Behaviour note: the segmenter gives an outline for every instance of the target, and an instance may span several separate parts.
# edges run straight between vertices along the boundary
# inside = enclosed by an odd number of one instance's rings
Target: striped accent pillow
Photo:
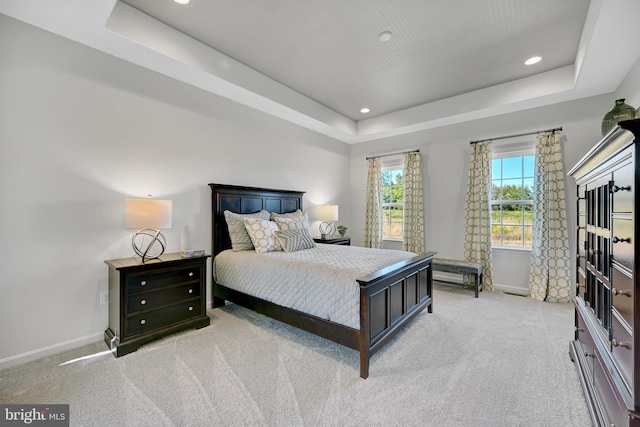
[[[286,252],[293,252],[305,249],[315,248],[316,244],[310,235],[309,230],[304,228],[302,229],[280,231],[276,231],[274,234],[275,239],[277,240],[282,248]]]

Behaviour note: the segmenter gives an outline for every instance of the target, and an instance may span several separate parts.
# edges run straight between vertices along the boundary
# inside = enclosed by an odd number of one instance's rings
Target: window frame
[[[403,237],[396,238],[394,237],[388,237],[384,235],[384,208],[388,206],[398,206],[402,208],[402,221],[403,233],[404,231],[404,224],[405,220],[404,211],[404,189],[402,196],[403,200],[402,203],[389,203],[381,202],[381,209],[383,213],[382,223],[383,227],[382,232],[382,241],[399,242],[403,242]],[[400,158],[392,158],[388,159],[381,164],[381,176],[380,178],[382,182],[382,173],[397,170],[401,170],[404,178],[405,172],[401,156]],[[385,187],[381,184],[381,191]]]
[[[492,197],[493,181],[493,160],[500,159],[520,157],[530,156],[534,156],[534,168],[532,177],[535,185],[535,147],[533,143],[527,143],[525,144],[519,144],[515,147],[499,149],[492,153],[491,180],[491,184],[489,190],[489,203],[490,225],[493,229],[494,224],[492,213],[492,209],[494,205],[523,205],[535,207],[535,194],[532,194],[532,199],[509,200],[501,199],[496,203]],[[523,222],[518,225],[522,230],[523,235],[522,242],[520,246],[498,244],[491,243],[492,249],[520,251],[531,251],[532,246],[525,246],[524,232],[526,224],[523,217]],[[499,226],[504,227],[503,219],[501,214]],[[524,169],[519,179],[527,179],[524,175]],[[501,244],[503,241],[503,234],[501,230]],[[533,220],[530,227],[533,231]],[[501,173],[501,181],[504,180]]]

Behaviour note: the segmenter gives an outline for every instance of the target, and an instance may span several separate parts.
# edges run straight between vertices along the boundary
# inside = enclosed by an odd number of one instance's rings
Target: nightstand
[[[185,258],[178,253],[161,255],[160,259],[149,260],[143,264],[139,257],[110,260],[104,261],[109,267],[109,327],[104,334],[105,341],[117,357],[134,351],[147,342],[189,328],[201,328],[210,324],[210,320],[206,313],[206,261],[209,255]]]
[[[333,237],[329,239],[317,238],[313,238],[313,240],[317,243],[331,244],[340,245],[350,245],[350,237]]]

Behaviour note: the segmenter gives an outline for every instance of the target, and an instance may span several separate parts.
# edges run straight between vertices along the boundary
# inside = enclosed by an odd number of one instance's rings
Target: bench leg
[[[474,275],[475,293],[475,298],[478,298],[479,296],[479,279],[478,274],[476,274]]]

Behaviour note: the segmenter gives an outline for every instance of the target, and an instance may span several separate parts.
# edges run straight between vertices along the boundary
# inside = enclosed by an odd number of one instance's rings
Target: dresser
[[[142,264],[139,257],[109,260],[104,262],[109,266],[109,327],[104,334],[105,341],[117,357],[121,356],[136,350],[142,345],[150,341],[187,328],[200,328],[210,324],[210,320],[206,313],[206,262],[208,255],[184,258],[178,253],[161,255],[160,259],[149,260]]]
[[[576,364],[594,426],[640,426],[640,334],[635,334],[635,326],[640,324],[640,264],[640,226],[634,213],[640,212],[640,201],[635,195],[640,179],[640,173],[637,169],[640,144],[640,119],[621,122],[593,147],[568,174],[577,180],[577,234],[576,255],[575,336],[570,346],[570,357]]]

